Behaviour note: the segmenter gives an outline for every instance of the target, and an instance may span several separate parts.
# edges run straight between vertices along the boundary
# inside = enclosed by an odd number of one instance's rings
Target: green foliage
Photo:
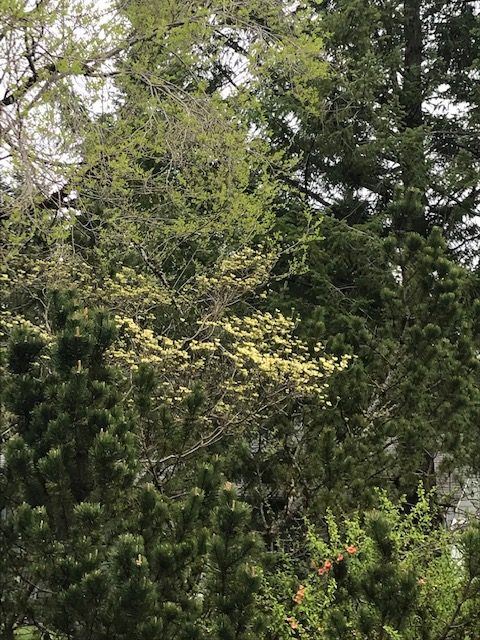
[[[135,410],[117,390],[119,373],[105,364],[105,353],[115,336],[114,326],[103,314],[79,308],[71,296],[57,294],[55,302],[56,333],[48,346],[49,358],[43,361],[37,336],[24,331],[13,333],[7,354],[6,373],[2,398],[10,426],[10,435],[1,451],[5,458],[2,480],[4,516],[0,523],[2,554],[2,614],[0,630],[5,638],[26,621],[43,633],[46,629],[60,637],[105,639],[110,638],[251,638],[256,622],[253,597],[259,586],[256,564],[260,548],[255,534],[248,530],[250,510],[236,497],[233,485],[222,483],[218,464],[203,466],[196,486],[183,498],[169,499],[149,482],[140,458],[138,418]],[[19,353],[23,359],[23,366],[18,365]]]
[[[368,499],[370,488],[379,485],[413,493],[420,473],[427,489],[434,485],[436,473],[445,473],[453,459],[457,467],[475,465],[478,456],[476,429],[478,399],[478,312],[475,300],[476,277],[453,261],[438,229],[425,240],[415,234],[400,240],[392,236],[384,239],[376,237],[373,223],[363,230],[325,222],[326,239],[311,256],[311,268],[308,274],[292,279],[284,305],[295,304],[304,318],[302,335],[313,340],[328,336],[327,347],[330,352],[350,353],[357,356],[330,388],[334,408],[320,419],[314,413],[311,418],[312,435],[304,438],[317,438],[318,453],[300,465],[308,487],[319,486],[319,500],[332,504],[349,502],[349,497],[365,491],[363,500]],[[434,468],[436,457],[442,452],[447,469]],[[286,295],[280,290],[276,304]]]
[[[478,471],[479,377],[478,190],[479,18],[474,3],[461,0],[304,0],[133,1],[100,3],[87,0],[0,1],[0,57],[2,61],[0,217],[2,241],[0,275],[0,636],[102,640],[109,638],[232,640],[300,638],[474,640],[478,625],[478,531],[475,522],[462,534],[450,536],[442,527],[460,494],[452,480]]]
[[[327,530],[322,536],[310,525],[306,539],[306,553],[294,564],[288,560],[281,562],[264,593],[263,607],[274,607],[268,638],[309,638],[317,637],[373,640],[410,638],[414,639],[475,638],[477,620],[470,613],[478,606],[479,590],[479,574],[475,572],[480,539],[476,525],[457,536],[436,527],[436,517],[429,504],[429,498],[420,489],[415,507],[410,509],[407,504],[395,505],[383,494],[378,495],[377,509],[362,515],[349,516],[337,521],[330,512],[326,518]]]

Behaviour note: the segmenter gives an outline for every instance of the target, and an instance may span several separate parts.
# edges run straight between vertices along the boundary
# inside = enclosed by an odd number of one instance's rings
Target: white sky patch
[[[468,113],[471,106],[468,102],[455,102],[446,95],[450,88],[449,84],[441,84],[438,88],[435,94],[426,99],[423,104],[423,112],[432,115],[441,115],[449,119],[455,119]]]

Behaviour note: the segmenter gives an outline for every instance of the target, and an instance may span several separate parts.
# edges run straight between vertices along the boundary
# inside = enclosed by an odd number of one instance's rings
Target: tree
[[[322,217],[323,242],[312,244],[303,274],[294,274],[279,286],[271,304],[282,309],[297,308],[302,317],[301,336],[315,340],[326,338],[329,350],[356,355],[352,365],[331,388],[330,400],[335,408],[302,424],[297,445],[284,453],[287,461],[295,450],[296,465],[283,466],[291,483],[297,484],[297,506],[311,504],[313,509],[347,499],[351,485],[368,504],[372,486],[379,485],[414,494],[418,476],[422,476],[428,489],[441,475],[436,454],[445,452],[449,465],[476,467],[476,377],[478,342],[477,276],[470,252],[475,252],[475,214],[477,210],[477,178],[470,172],[476,161],[472,145],[444,144],[454,121],[461,139],[468,140],[476,99],[464,83],[468,76],[475,87],[474,63],[468,55],[464,66],[452,49],[452,35],[464,19],[471,29],[477,20],[470,6],[461,14],[461,5],[429,2],[382,3],[348,2],[302,3],[295,8],[301,15],[307,3],[318,16],[311,29],[324,29],[325,57],[330,63],[329,74],[314,81],[316,91],[297,96],[282,74],[266,74],[257,86],[259,121],[268,123],[273,148],[286,149],[296,163],[285,182],[285,205],[278,215],[278,225],[287,237],[295,237],[295,216],[306,203]],[[444,94],[447,113],[433,100],[446,77],[452,86]],[[448,64],[438,52],[449,49]],[[459,106],[461,87],[465,90],[463,107]],[[461,38],[458,48],[469,47]]]
[[[255,535],[248,531],[249,510],[235,497],[235,488],[220,479],[218,466],[202,465],[197,485],[184,485],[183,497],[170,500],[151,484],[140,466],[138,416],[115,389],[118,374],[106,362],[106,353],[115,335],[115,325],[102,314],[82,309],[69,294],[59,294],[54,304],[56,332],[47,346],[43,338],[24,328],[13,334],[7,357],[3,398],[10,433],[2,449],[5,457],[4,503],[5,517],[1,522],[5,591],[1,603],[6,612],[1,623],[2,637],[12,638],[16,628],[27,622],[44,634],[62,634],[69,638],[200,638],[216,637],[247,639],[257,619],[252,600],[259,581],[255,564],[259,547]]]
[[[82,2],[0,3],[6,22],[0,40],[7,61],[0,121],[9,158],[1,181],[4,253],[1,272],[0,345],[6,349],[2,396],[2,473],[3,629],[6,638],[27,621],[40,631],[75,638],[249,638],[321,633],[396,638],[409,635],[444,640],[475,627],[477,531],[464,537],[472,547],[457,573],[448,540],[437,527],[448,508],[448,495],[429,492],[448,473],[478,467],[479,270],[472,258],[476,233],[478,153],[471,133],[477,122],[478,84],[475,42],[479,16],[459,2],[350,0],[293,3],[280,1],[124,2],[108,6],[104,38],[92,37],[81,50],[99,14]],[[285,607],[283,584],[272,575],[279,550],[291,559],[286,578],[299,609]],[[308,542],[326,557],[309,579],[305,549],[306,517],[320,527]],[[343,511],[355,536],[322,547]],[[419,582],[430,566],[442,574],[438,607],[428,608],[435,592]],[[261,533],[270,553],[261,588],[256,533]],[[348,515],[377,506],[376,487],[385,488],[382,510],[364,520]],[[255,594],[263,587],[274,618],[258,610]],[[418,540],[436,550],[420,558]],[[426,518],[426,499],[438,507]],[[106,90],[109,100],[99,108],[98,97]],[[392,506],[405,493],[405,508]]]
[[[18,69],[10,60],[2,115],[19,119],[18,129],[29,127],[30,135],[9,149],[13,164],[22,153],[25,157],[8,182],[3,201],[6,256],[12,257],[33,244],[44,257],[64,245],[113,269],[118,262],[132,262],[158,275],[159,282],[177,288],[210,256],[249,244],[271,228],[277,183],[272,169],[275,163],[283,168],[282,156],[271,157],[268,146],[259,136],[250,136],[250,122],[239,105],[249,101],[250,90],[246,84],[234,99],[222,94],[227,85],[234,88],[238,67],[248,63],[250,43],[257,38],[256,56],[272,48],[292,50],[303,60],[308,54],[308,45],[296,33],[281,4],[253,2],[175,3],[124,3],[107,7],[105,16],[99,16],[85,3],[40,3],[30,12],[23,3],[4,6],[7,30],[3,42],[7,53],[15,46],[20,62]],[[96,21],[105,22],[105,38],[88,37]],[[60,149],[47,159],[41,146],[51,139]],[[83,38],[90,45],[82,55]],[[63,39],[56,35],[64,27]],[[112,98],[104,102],[103,92]]]
[[[331,209],[335,217],[354,223],[364,222],[372,215],[385,213],[385,209],[396,197],[396,186],[401,186],[405,192],[418,193],[420,205],[417,212],[399,210],[389,223],[398,231],[414,231],[426,236],[434,225],[441,227],[455,247],[462,236],[462,250],[468,250],[468,237],[475,238],[475,216],[478,209],[477,181],[478,159],[472,127],[478,102],[474,55],[477,16],[471,3],[412,0],[385,3],[360,0],[302,3],[296,9],[300,14],[308,4],[313,8],[324,31],[325,54],[330,63],[330,76],[317,80],[317,92],[298,100],[278,76],[266,77],[259,88],[260,100],[266,105],[261,118],[267,118],[272,130],[272,142],[280,148],[288,142],[290,153],[297,159],[296,176],[301,187],[311,199]]]

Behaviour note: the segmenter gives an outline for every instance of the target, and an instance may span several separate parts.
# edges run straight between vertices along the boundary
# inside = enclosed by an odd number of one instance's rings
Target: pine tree
[[[437,453],[449,467],[477,467],[478,377],[478,277],[471,259],[475,252],[478,164],[470,127],[478,104],[477,81],[467,36],[479,21],[470,5],[429,1],[382,2],[348,0],[308,3],[319,15],[311,30],[323,24],[326,59],[331,62],[330,74],[316,81],[314,90],[300,100],[285,78],[272,75],[258,89],[260,120],[268,122],[273,147],[286,150],[297,168],[285,185],[283,213],[278,216],[278,228],[293,240],[300,211],[307,204],[322,220],[323,240],[312,245],[304,274],[294,275],[280,285],[271,305],[285,310],[294,307],[303,319],[298,332],[312,340],[324,339],[333,353],[347,352],[357,356],[347,371],[340,374],[330,397],[334,410],[318,412],[313,407],[309,419],[278,447],[268,461],[264,455],[249,463],[254,468],[272,468],[284,481],[280,510],[284,511],[292,485],[296,488],[289,504],[323,510],[326,504],[369,503],[372,486],[388,486],[393,491],[414,493],[418,476],[430,487],[438,478]],[[264,491],[263,511],[272,510],[280,488],[275,480]],[[442,90],[449,111],[432,105],[438,90]],[[458,140],[452,141],[451,129],[458,131]],[[252,487],[252,495],[262,495]]]
[[[246,640],[257,620],[252,598],[259,586],[255,566],[259,551],[255,537],[249,530],[248,509],[235,498],[233,486],[227,485],[220,492],[222,481],[218,463],[203,468],[193,489],[184,488],[188,496],[168,500],[151,482],[138,456],[135,407],[124,398],[115,370],[107,365],[105,354],[115,337],[114,326],[103,313],[80,308],[71,295],[57,294],[52,301],[56,333],[48,344],[25,328],[13,333],[8,350],[3,398],[12,432],[5,445],[5,464],[3,479],[5,516],[1,523],[1,535],[4,593],[1,604],[6,613],[0,628],[5,638],[11,638],[14,630],[26,623],[35,625],[40,631],[61,634],[71,639],[144,638],[231,638]],[[225,591],[216,592],[221,583]]]
[[[255,640],[261,629],[261,623],[255,605],[254,596],[260,585],[260,569],[251,562],[258,551],[259,541],[255,533],[249,530],[250,524],[249,508],[240,501],[233,484],[226,482],[214,515],[216,530],[211,542],[209,553],[209,560],[212,569],[208,587],[211,597],[211,606],[218,612],[210,636],[222,640]]]

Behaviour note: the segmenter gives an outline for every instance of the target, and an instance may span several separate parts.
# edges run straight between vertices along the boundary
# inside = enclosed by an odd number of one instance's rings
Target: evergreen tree
[[[468,251],[468,239],[476,236],[475,216],[478,211],[478,152],[476,148],[474,124],[478,108],[478,81],[474,51],[478,48],[478,16],[472,3],[419,0],[380,2],[373,0],[326,1],[300,3],[296,9],[300,16],[308,5],[316,12],[318,20],[312,24],[311,30],[322,24],[326,57],[331,63],[329,75],[317,81],[316,88],[300,101],[282,76],[265,77],[258,94],[265,107],[261,115],[270,125],[272,143],[280,148],[288,146],[289,154],[297,161],[295,173],[298,187],[314,202],[330,209],[335,217],[353,224],[363,223],[375,214],[385,215],[387,206],[396,199],[396,188],[401,185],[405,193],[418,194],[418,209],[399,210],[387,224],[399,231],[414,231],[426,237],[434,225],[441,227],[455,247],[462,241],[462,249]],[[475,244],[469,248],[475,253]]]
[[[315,412],[274,449],[273,457],[249,462],[256,468],[267,465],[285,480],[282,491],[274,480],[261,493],[252,487],[252,495],[266,495],[262,509],[271,510],[280,490],[280,509],[296,503],[298,516],[307,503],[315,511],[328,505],[368,503],[373,485],[413,493],[419,476],[429,488],[446,471],[438,468],[439,453],[448,468],[477,467],[478,378],[478,278],[471,258],[475,253],[478,169],[471,128],[479,96],[467,87],[466,78],[476,87],[475,63],[470,54],[460,60],[459,50],[469,51],[468,35],[479,20],[472,7],[458,3],[349,1],[301,3],[294,9],[300,14],[311,5],[319,18],[310,29],[324,28],[325,56],[331,62],[330,73],[314,83],[315,90],[299,97],[285,76],[270,74],[258,88],[260,122],[268,122],[273,147],[288,152],[296,169],[287,177],[278,227],[293,240],[296,221],[306,203],[322,218],[323,241],[312,246],[303,274],[293,276],[279,285],[271,306],[297,310],[303,319],[298,332],[312,340],[325,339],[331,351],[353,353],[357,358],[331,389],[332,411]],[[462,144],[453,142],[447,133],[454,123]],[[457,32],[458,50],[452,45],[452,34]],[[443,107],[434,101],[442,91]],[[458,37],[460,23],[465,27]]]
[[[82,3],[4,2],[0,52],[6,63],[0,109],[1,147],[10,156],[1,185],[2,248],[0,342],[14,329],[2,356],[0,463],[0,639],[11,640],[19,628],[32,624],[43,638],[244,640],[321,634],[333,638],[461,640],[473,638],[478,626],[478,530],[451,541],[438,526],[450,505],[443,492],[416,493],[442,484],[446,473],[478,473],[480,306],[478,302],[479,122],[478,6],[465,0],[368,0],[115,2],[104,32],[84,43],[97,22]],[[394,500],[408,496],[401,511],[384,497],[383,510],[350,520],[352,540],[340,547],[332,515],[376,506],[379,486]],[[255,595],[262,586],[258,531],[271,551],[263,587],[270,609],[259,614]],[[285,551],[296,610],[289,616],[276,554]],[[311,577],[304,533],[327,558]],[[327,354],[352,355],[347,368],[326,355],[320,371],[311,356],[322,342]],[[116,93],[101,116],[88,106],[108,84]],[[420,520],[428,502],[438,503],[425,531]],[[52,284],[76,287],[76,294],[49,294]],[[56,141],[59,158],[44,159],[44,146]],[[91,307],[101,303],[117,316],[81,308],[76,299]],[[305,516],[320,526],[318,537],[309,530]]]
[[[4,590],[1,605],[6,614],[0,628],[5,638],[13,638],[14,629],[31,623],[42,633],[60,634],[72,639],[145,638],[226,638],[247,639],[256,619],[252,598],[259,585],[254,566],[258,547],[253,534],[248,531],[248,509],[238,502],[230,485],[219,491],[221,482],[218,467],[206,466],[188,497],[167,500],[148,480],[139,460],[134,411],[119,390],[115,371],[105,364],[105,353],[115,337],[114,325],[102,313],[81,309],[70,295],[60,294],[52,301],[57,332],[49,345],[26,328],[14,332],[8,350],[3,398],[11,431],[4,448],[5,462],[3,481],[5,513],[1,523],[1,536]],[[220,583],[225,591],[216,593]]]

